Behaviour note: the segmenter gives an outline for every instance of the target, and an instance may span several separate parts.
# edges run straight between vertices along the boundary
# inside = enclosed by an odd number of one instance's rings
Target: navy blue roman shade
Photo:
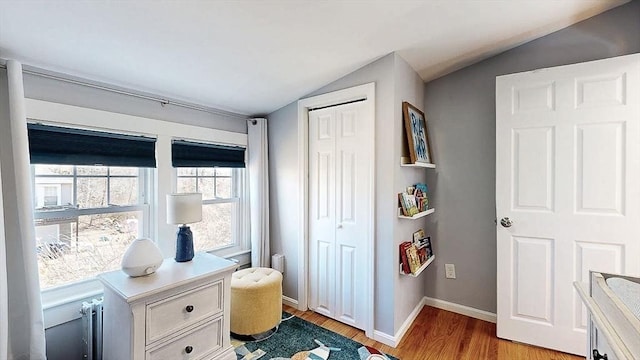
[[[155,147],[156,139],[148,137],[120,134],[29,123],[28,128],[30,158],[32,164],[83,165],[145,167],[156,168]]]
[[[214,167],[241,168],[245,168],[245,148],[238,147],[208,144],[191,142],[180,140],[174,140],[172,143],[172,161],[173,167]]]

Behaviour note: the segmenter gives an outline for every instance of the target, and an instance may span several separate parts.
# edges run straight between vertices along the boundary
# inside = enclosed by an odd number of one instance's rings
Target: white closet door
[[[572,285],[573,281],[587,282],[589,270],[640,275],[640,56],[633,55],[498,77],[497,82],[496,156],[497,254],[497,333],[499,337],[576,354],[585,354],[587,314]]]
[[[310,162],[309,186],[310,216],[309,222],[310,240],[310,307],[320,313],[355,327],[363,328],[366,308],[366,277],[364,271],[366,264],[365,258],[369,225],[367,214],[372,202],[368,195],[371,181],[369,177],[369,155],[366,145],[371,132],[366,128],[374,124],[367,124],[366,108],[362,102],[358,102],[309,112],[309,150]]]
[[[334,318],[335,316],[336,260],[335,256],[336,250],[336,150],[336,125],[335,108],[326,109],[309,112],[309,272],[309,307],[322,315]]]

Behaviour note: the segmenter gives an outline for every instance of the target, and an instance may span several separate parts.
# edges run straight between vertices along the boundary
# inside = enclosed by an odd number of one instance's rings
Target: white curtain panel
[[[0,289],[0,305],[3,312],[1,320],[4,324],[0,336],[0,359],[46,359],[45,337],[36,252],[28,141],[22,70],[20,62],[8,60],[6,76],[0,73],[0,126],[0,172],[2,191],[3,229],[4,247],[3,257],[0,261],[6,276],[6,285]],[[5,323],[8,331],[4,331]]]
[[[2,191],[0,191],[0,319],[8,319],[8,300],[7,281],[6,254],[4,230],[4,217],[2,195]],[[9,326],[7,321],[0,320],[0,358],[4,358],[8,352],[8,330]],[[0,84],[0,108],[5,105],[2,101],[3,91],[1,90],[2,86]],[[2,74],[0,72],[0,82],[4,81]],[[0,190],[1,188],[1,168],[0,166]]]
[[[268,170],[268,151],[267,128],[267,119],[261,118],[256,118],[248,122],[248,167],[250,214],[250,232],[252,253],[251,258],[252,267],[270,267],[269,212],[269,193]]]

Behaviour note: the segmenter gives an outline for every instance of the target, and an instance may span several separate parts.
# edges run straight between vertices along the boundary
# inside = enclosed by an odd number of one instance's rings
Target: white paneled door
[[[366,251],[369,223],[368,215],[371,204],[369,193],[370,186],[369,151],[367,146],[370,135],[367,111],[364,101],[309,111],[309,307],[317,312],[361,329],[365,328],[366,300]]]
[[[572,285],[573,281],[587,282],[589,270],[640,275],[640,54],[497,77],[496,98],[496,144],[497,260],[497,333],[498,337],[581,355],[585,355],[587,314]]]

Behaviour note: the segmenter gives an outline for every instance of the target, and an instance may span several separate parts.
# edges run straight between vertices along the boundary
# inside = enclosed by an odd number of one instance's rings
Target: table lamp
[[[198,222],[202,220],[202,193],[181,193],[177,194],[167,194],[167,223],[181,225],[177,233],[175,262],[185,262],[190,261],[194,257],[193,238],[191,231],[187,224]]]

